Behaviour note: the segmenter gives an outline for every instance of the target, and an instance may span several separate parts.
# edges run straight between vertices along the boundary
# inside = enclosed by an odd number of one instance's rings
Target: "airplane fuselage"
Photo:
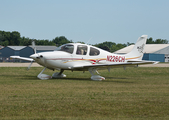
[[[121,63],[125,63],[126,61],[125,57],[124,55],[120,55],[114,54],[104,50],[88,45],[78,43],[74,44],[71,43],[69,44],[64,45],[57,50],[51,52],[47,52],[37,53],[30,56],[32,58],[38,63],[41,65],[46,67],[50,69],[56,69],[73,70],[77,70],[73,68],[76,66],[83,66],[99,64],[112,64],[112,63],[116,64]],[[61,50],[62,47],[64,47],[65,46],[69,46],[71,49],[71,51]],[[86,69],[80,69],[84,71]]]

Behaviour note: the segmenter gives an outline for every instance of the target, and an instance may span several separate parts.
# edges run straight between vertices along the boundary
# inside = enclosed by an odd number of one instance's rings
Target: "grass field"
[[[36,77],[40,72],[43,68],[37,67],[38,68],[32,67],[28,72],[26,68],[18,67],[13,68],[11,67],[0,67],[0,119],[12,119],[10,120],[19,119],[29,120],[33,119],[37,120],[60,119],[80,120],[83,119],[93,120],[112,119],[148,119],[152,120],[157,119],[169,119],[169,68],[146,68],[142,67],[138,68],[128,68],[125,70],[121,68],[113,69],[109,73],[107,70],[99,71],[101,75],[107,79],[104,81],[91,81],[90,78],[91,77],[89,72],[81,73],[83,72],[75,72],[67,71],[63,72],[68,76],[64,79],[60,79],[40,80]],[[54,71],[46,70],[45,73],[52,75]]]

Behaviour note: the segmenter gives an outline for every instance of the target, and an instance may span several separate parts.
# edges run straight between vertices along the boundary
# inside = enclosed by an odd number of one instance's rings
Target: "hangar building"
[[[145,47],[144,53],[143,60],[149,60],[156,61],[165,62],[169,62],[169,44],[146,44]],[[134,46],[135,45],[132,45],[128,46],[113,53],[120,54],[125,54],[130,52]]]
[[[10,56],[18,56],[25,57],[29,58],[30,55],[34,54],[34,51],[32,46],[9,46],[5,47],[1,49],[0,50],[0,62],[16,62],[14,61],[19,62],[24,62],[21,60],[12,60],[11,61]],[[56,49],[56,46],[36,46],[37,53],[39,52],[43,52],[52,51]]]

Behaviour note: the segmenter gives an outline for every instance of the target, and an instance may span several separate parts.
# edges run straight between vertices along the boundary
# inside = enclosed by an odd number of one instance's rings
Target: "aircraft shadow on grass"
[[[105,80],[100,82],[108,82],[123,83],[132,83],[134,82],[128,81],[127,82],[128,78],[122,78],[118,77],[120,78],[116,77],[108,77],[106,78],[110,80]],[[89,81],[94,82],[90,80],[92,79],[88,78],[61,78],[57,79],[48,79],[53,81],[54,80],[58,81],[56,80],[63,80],[67,81],[71,80],[76,81]],[[37,77],[33,76],[25,75],[27,76],[25,76],[21,79],[28,80],[38,80]],[[124,81],[125,80],[127,81]]]
[[[40,80],[38,79],[37,78],[37,77],[33,75],[8,75],[7,77],[11,78],[12,80],[14,78],[18,80]],[[134,83],[126,80],[128,80],[128,78],[113,77],[107,77],[108,80],[101,81],[104,82],[108,82],[123,83]],[[57,80],[55,81],[60,80],[67,80],[82,81],[91,81],[91,79],[89,78],[60,78],[58,79],[48,79],[51,80]],[[6,78],[6,75],[2,75],[0,76],[5,76]],[[124,81],[125,80],[127,81]]]

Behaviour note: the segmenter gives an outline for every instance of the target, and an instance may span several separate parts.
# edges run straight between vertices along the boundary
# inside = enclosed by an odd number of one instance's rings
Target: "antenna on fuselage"
[[[93,37],[91,37],[86,44],[88,44],[92,38]]]

